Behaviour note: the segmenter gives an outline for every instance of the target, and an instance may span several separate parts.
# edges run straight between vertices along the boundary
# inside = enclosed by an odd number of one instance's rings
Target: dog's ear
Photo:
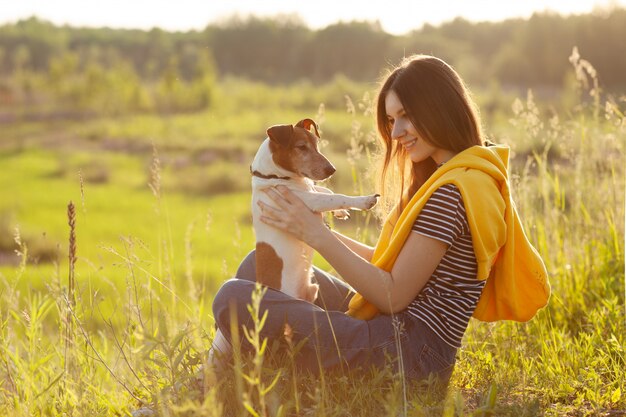
[[[288,147],[292,139],[294,131],[293,125],[274,125],[267,129],[267,134],[270,139],[275,142],[284,147]]]
[[[310,131],[311,126],[313,126],[315,133],[318,138],[320,138],[317,125],[312,119],[307,118],[307,119],[300,120],[296,125],[297,127],[301,127],[307,130],[308,131]]]

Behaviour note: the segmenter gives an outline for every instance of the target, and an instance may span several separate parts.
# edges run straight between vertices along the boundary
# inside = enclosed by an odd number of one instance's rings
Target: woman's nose
[[[395,121],[392,127],[391,136],[392,139],[397,139],[401,138],[406,134],[406,130],[399,121]]]

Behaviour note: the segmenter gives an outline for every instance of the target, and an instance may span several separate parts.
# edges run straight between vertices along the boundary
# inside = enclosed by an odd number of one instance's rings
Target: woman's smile
[[[401,141],[402,146],[408,151],[412,148],[414,147],[418,140],[419,139],[415,138],[414,139],[403,141]]]

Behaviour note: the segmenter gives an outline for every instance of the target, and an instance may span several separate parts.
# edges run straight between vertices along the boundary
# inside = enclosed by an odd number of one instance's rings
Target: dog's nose
[[[324,173],[325,174],[327,178],[328,177],[332,176],[336,171],[336,169],[333,165],[329,165],[325,168]]]

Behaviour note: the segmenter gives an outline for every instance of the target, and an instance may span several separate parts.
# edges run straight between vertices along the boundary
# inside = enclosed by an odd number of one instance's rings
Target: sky
[[[236,14],[241,15],[274,16],[282,14],[297,14],[311,29],[319,29],[340,21],[348,22],[356,20],[379,21],[386,32],[399,35],[422,27],[424,23],[436,25],[459,16],[471,21],[497,21],[515,17],[529,18],[534,12],[551,11],[566,15],[605,10],[611,6],[626,7],[626,0],[523,0],[519,1],[491,0],[325,0],[179,0],[172,1],[160,0],[0,0],[0,24],[9,23],[33,16],[48,20],[60,25],[67,24],[74,26],[150,29],[156,27],[170,31],[202,30],[210,24]]]

